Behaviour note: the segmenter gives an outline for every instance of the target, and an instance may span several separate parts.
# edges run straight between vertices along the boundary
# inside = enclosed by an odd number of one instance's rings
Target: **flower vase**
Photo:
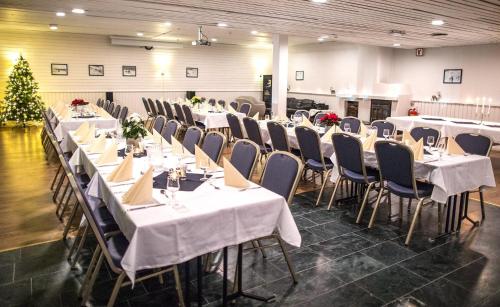
[[[141,154],[143,151],[142,142],[142,138],[127,138],[126,140],[126,144],[127,146],[131,145],[134,146],[133,154]]]

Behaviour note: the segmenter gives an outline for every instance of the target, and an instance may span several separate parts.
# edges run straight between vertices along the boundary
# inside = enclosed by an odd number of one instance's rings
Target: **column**
[[[288,57],[288,35],[273,34],[273,60],[272,83],[272,108],[273,116],[279,115],[280,116],[286,116],[287,104]]]

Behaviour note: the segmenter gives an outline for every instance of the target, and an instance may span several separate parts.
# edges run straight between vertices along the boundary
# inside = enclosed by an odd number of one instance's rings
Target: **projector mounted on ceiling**
[[[211,46],[211,42],[209,41],[207,36],[202,32],[202,26],[199,26],[198,29],[198,39],[193,41],[192,40],[192,45],[195,46]]]

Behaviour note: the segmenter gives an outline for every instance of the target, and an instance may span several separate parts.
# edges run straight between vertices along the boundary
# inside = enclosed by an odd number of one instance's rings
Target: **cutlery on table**
[[[138,210],[150,208],[155,207],[164,206],[167,204],[154,204],[156,205],[151,205],[138,207],[127,209],[127,213],[129,211],[133,211]]]

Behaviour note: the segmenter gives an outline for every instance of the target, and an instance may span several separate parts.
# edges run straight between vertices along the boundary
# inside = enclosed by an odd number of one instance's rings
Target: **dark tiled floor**
[[[383,206],[374,229],[367,229],[366,225],[371,212],[366,212],[361,225],[355,224],[355,205],[344,203],[330,211],[326,211],[324,203],[320,208],[312,208],[312,194],[305,193],[296,197],[291,209],[302,234],[303,244],[301,248],[289,248],[289,255],[293,262],[299,282],[294,285],[278,248],[269,248],[266,259],[258,252],[245,252],[243,286],[250,292],[263,295],[275,294],[276,298],[274,302],[266,304],[246,299],[238,299],[235,303],[240,306],[405,306],[406,301],[416,302],[428,306],[500,306],[500,260],[500,227],[497,222],[500,218],[500,207],[487,206],[487,219],[481,227],[473,228],[465,222],[461,233],[432,241],[428,238],[436,236],[436,209],[431,207],[424,209],[411,246],[404,247],[404,238],[409,225],[405,207],[404,222],[393,221],[389,222]],[[96,242],[90,239],[76,268],[71,270],[66,259],[68,250],[65,242],[57,241],[0,253],[0,306],[80,306],[77,295]],[[167,275],[163,285],[155,279],[137,283],[134,289],[123,288],[119,294],[116,306],[175,306],[177,302],[171,275]],[[89,305],[104,306],[114,284],[114,274],[104,266],[99,275]],[[221,275],[217,273],[204,276],[203,301],[208,306],[219,306],[222,289]],[[229,276],[234,276],[234,249],[230,249]],[[474,202],[470,208],[471,216],[478,218],[478,204]],[[192,294],[196,291],[196,283],[193,275]]]

